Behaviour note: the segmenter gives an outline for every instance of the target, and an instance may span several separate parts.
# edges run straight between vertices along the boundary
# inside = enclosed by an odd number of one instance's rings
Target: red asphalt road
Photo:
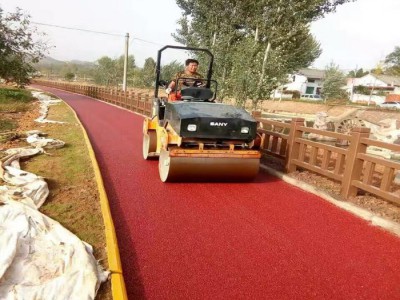
[[[143,161],[142,156],[142,117],[90,98],[50,88],[42,88],[63,99],[74,108],[89,134],[103,175],[118,238],[123,269],[129,299],[400,299],[400,239],[361,220],[315,196],[262,173],[251,183],[162,183],[159,179],[156,161]]]

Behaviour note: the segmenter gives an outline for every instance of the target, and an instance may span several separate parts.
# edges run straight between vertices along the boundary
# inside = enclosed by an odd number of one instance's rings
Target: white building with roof
[[[400,77],[395,76],[383,75],[378,75],[370,73],[360,78],[352,78],[349,86],[363,86],[371,88],[374,88],[378,90],[384,90],[396,94],[400,94]]]
[[[285,84],[279,88],[275,91],[275,98],[280,97],[281,91],[294,91],[299,91],[300,95],[304,94],[315,95],[320,95],[321,93],[323,81],[325,77],[325,71],[323,70],[304,68],[306,69],[301,69],[293,74],[289,75],[289,82]]]
[[[393,94],[400,95],[400,77],[395,76],[383,75],[379,75],[371,73],[359,78],[348,78],[346,89],[350,96],[351,101],[356,102],[373,102],[377,104],[384,102],[389,95]],[[364,87],[368,90],[368,94],[363,94],[357,93],[357,87]]]

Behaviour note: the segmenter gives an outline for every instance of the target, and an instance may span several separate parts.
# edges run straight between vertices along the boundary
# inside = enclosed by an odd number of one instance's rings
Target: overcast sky
[[[81,60],[94,61],[104,55],[115,57],[123,54],[124,48],[124,36],[127,32],[131,35],[130,44],[130,53],[134,55],[138,65],[142,65],[145,59],[150,56],[155,58],[157,50],[167,44],[176,44],[170,34],[176,31],[177,26],[176,21],[180,18],[181,13],[174,0],[83,0],[0,0],[0,5],[5,12],[14,11],[15,7],[19,7],[32,16],[31,20],[36,22],[117,34],[122,36],[114,36],[98,34],[38,25],[39,29],[47,33],[47,42],[55,47],[50,52],[51,57],[61,60]],[[328,15],[323,19],[312,24],[311,29],[316,38],[320,42],[323,52],[318,60],[314,62],[313,67],[323,68],[332,61],[337,64],[343,69],[353,69],[357,67],[372,68],[389,53],[393,51],[395,46],[400,46],[400,38],[398,17],[400,13],[400,0],[358,0],[353,3],[348,3],[339,7],[336,13]],[[172,59],[176,54],[170,53],[167,59]],[[152,43],[145,42],[131,37],[142,39]],[[183,59],[182,55],[176,58]]]

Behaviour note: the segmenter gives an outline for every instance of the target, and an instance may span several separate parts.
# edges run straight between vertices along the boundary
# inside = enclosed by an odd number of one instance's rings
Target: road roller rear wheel
[[[143,156],[146,160],[152,157],[154,157],[157,149],[157,135],[156,131],[152,130],[149,130],[148,132],[143,135]]]
[[[169,151],[161,150],[159,160],[159,171],[160,179],[164,182],[195,181],[206,181],[210,182],[215,181],[248,181],[254,179],[257,175],[259,171],[260,159],[254,158],[246,158],[230,157],[226,158],[222,157],[172,157],[169,155]]]

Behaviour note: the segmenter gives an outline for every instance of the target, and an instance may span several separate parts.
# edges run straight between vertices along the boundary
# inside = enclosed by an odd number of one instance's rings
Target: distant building
[[[350,84],[354,86],[363,86],[367,87],[371,89],[373,88],[379,90],[387,91],[389,93],[400,94],[400,77],[394,76],[384,75],[368,74],[360,78],[351,78]]]
[[[350,96],[350,100],[354,102],[365,102],[378,104],[390,99],[390,97],[394,99],[400,97],[400,77],[395,76],[383,75],[377,75],[371,73],[359,78],[349,78],[347,82],[346,90]],[[399,95],[398,97],[390,96],[392,95]]]
[[[307,94],[320,95],[321,93],[322,85],[325,78],[325,70],[311,69],[305,68],[307,69],[301,69],[297,72],[292,75],[294,87],[296,86],[299,88],[295,90],[297,90],[302,94]]]
[[[304,94],[315,95],[320,95],[321,93],[323,81],[325,77],[325,71],[323,70],[305,68],[298,71],[294,73],[289,75],[289,82],[278,88],[275,92],[275,98],[280,97],[281,91],[285,94],[287,93],[284,91],[297,91],[300,95]],[[287,98],[286,94],[285,97],[283,98]]]

